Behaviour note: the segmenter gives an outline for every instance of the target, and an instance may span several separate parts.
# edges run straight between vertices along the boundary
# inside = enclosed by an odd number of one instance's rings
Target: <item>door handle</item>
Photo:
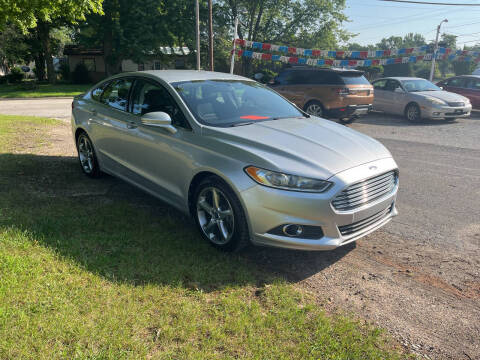
[[[127,126],[127,129],[134,129],[138,127],[138,125],[134,122],[128,122],[126,126]]]

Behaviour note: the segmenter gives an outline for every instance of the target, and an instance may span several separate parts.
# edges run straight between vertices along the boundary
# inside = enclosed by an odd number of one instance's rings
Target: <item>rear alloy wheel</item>
[[[196,223],[203,238],[216,248],[226,251],[237,251],[249,244],[249,236],[247,223],[241,205],[236,196],[229,186],[217,177],[210,177],[201,182],[195,192],[195,201],[194,214]]]
[[[309,114],[314,116],[321,117],[323,116],[323,107],[320,102],[316,101],[311,101],[305,106],[304,111],[305,111]]]
[[[77,142],[77,147],[79,162],[83,173],[90,177],[95,178],[100,176],[101,174],[93,145],[90,139],[86,133],[82,132],[78,137]]]
[[[408,121],[413,122],[417,122],[421,120],[421,113],[420,109],[418,105],[414,103],[408,105],[405,111],[405,115]]]

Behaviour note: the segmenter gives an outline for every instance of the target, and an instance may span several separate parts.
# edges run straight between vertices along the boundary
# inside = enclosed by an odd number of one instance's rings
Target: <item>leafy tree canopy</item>
[[[18,26],[24,33],[28,29],[35,28],[40,20],[49,24],[61,19],[66,23],[74,23],[85,20],[85,14],[92,13],[102,13],[102,0],[6,0],[0,0],[0,29],[4,27],[7,23],[12,23]]]

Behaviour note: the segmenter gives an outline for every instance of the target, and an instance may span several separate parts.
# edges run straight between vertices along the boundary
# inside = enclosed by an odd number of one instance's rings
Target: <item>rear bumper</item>
[[[344,118],[355,117],[365,115],[372,110],[372,104],[367,104],[363,105],[348,105],[344,107],[331,109],[327,110],[329,116],[336,118]]]

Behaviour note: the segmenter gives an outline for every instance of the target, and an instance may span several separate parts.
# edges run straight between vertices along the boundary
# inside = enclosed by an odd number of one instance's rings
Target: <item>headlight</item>
[[[253,166],[246,167],[245,171],[253,180],[262,185],[274,188],[296,191],[307,192],[314,192],[318,193],[325,192],[333,184],[328,181],[309,178],[295,175],[291,175],[258,168]]]
[[[427,101],[433,104],[440,105],[447,105],[447,103],[439,99],[435,98],[426,98]]]

